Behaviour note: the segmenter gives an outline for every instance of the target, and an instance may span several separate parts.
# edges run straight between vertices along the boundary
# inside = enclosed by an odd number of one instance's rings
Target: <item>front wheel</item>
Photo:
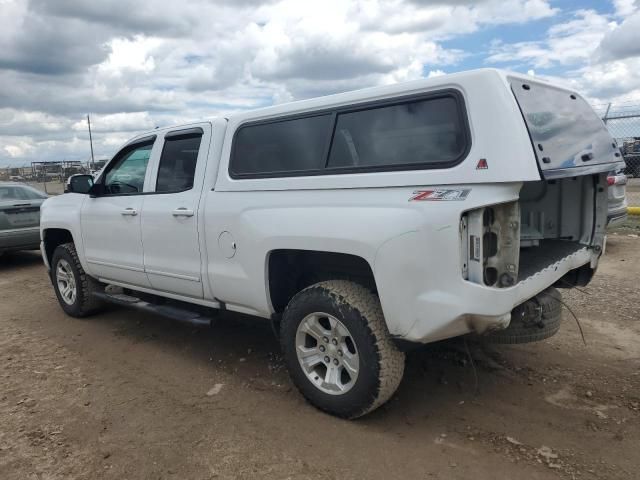
[[[51,279],[60,305],[67,314],[74,317],[84,317],[96,312],[102,306],[102,302],[92,294],[102,288],[101,284],[85,273],[81,265],[73,243],[66,243],[57,247],[53,254],[51,264]]]
[[[396,390],[402,378],[404,369],[404,354],[397,349],[391,339],[385,323],[378,297],[363,286],[349,281],[335,280],[317,283],[301,291],[291,300],[284,313],[281,325],[281,345],[292,381],[308,401],[319,409],[343,418],[356,418],[372,411],[387,401]]]

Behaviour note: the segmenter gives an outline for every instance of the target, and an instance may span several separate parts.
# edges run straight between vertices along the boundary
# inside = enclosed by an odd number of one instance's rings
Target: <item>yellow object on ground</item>
[[[628,207],[627,210],[628,214],[631,215],[640,215],[640,207]]]

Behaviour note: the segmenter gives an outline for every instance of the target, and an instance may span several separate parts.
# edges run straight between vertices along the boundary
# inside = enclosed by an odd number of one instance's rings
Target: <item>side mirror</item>
[[[74,193],[87,194],[94,185],[94,180],[93,176],[89,175],[73,175],[69,180],[67,192]]]

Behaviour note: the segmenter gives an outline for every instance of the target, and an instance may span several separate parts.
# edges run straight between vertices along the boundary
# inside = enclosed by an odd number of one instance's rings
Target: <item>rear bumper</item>
[[[427,343],[473,332],[482,333],[494,329],[506,328],[510,321],[510,315],[513,308],[538,294],[556,282],[567,273],[586,264],[596,266],[599,254],[585,247],[550,265],[510,288],[492,288],[463,280],[454,288],[447,288],[443,284],[442,289],[423,293],[416,300],[414,310],[420,317],[402,338],[410,342]]]
[[[7,230],[0,231],[0,251],[11,250],[25,250],[38,249],[40,244],[40,232],[39,227],[32,227],[27,228]]]

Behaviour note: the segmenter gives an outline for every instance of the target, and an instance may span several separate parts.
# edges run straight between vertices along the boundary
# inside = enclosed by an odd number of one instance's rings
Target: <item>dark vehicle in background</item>
[[[635,137],[631,140],[624,141],[623,145],[621,149],[626,165],[625,174],[630,177],[640,177],[640,137]]]
[[[616,225],[624,222],[627,218],[627,206],[626,194],[627,176],[621,171],[617,172],[613,171],[607,176],[608,190],[608,202],[607,225],[610,226]]]
[[[0,182],[0,255],[7,251],[40,249],[40,235],[39,230],[41,205],[48,196],[42,192],[25,184],[13,182]]]

